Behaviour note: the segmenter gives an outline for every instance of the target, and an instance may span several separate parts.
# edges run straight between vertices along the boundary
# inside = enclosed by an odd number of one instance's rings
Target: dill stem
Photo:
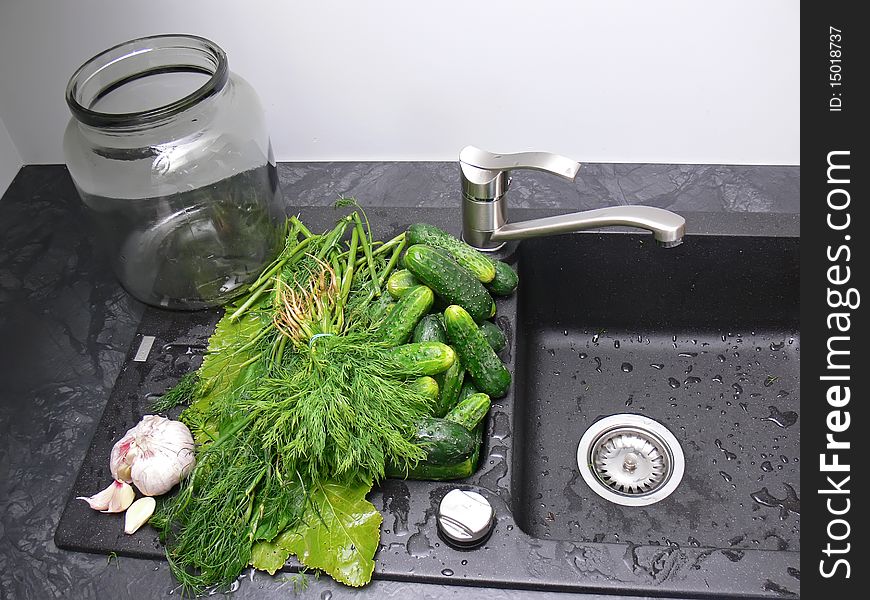
[[[361,239],[364,254],[368,263],[369,272],[373,283],[375,287],[375,296],[380,296],[380,285],[370,245],[371,241],[370,237],[371,231],[367,234],[363,226],[363,224],[358,212],[354,212],[353,215],[357,230]]]
[[[323,245],[316,257],[318,260],[322,260],[333,248],[343,236],[348,225],[353,218],[349,215],[339,220],[335,228],[326,235]]]
[[[359,232],[356,227],[352,231],[349,251],[347,265],[341,285],[341,289],[339,297],[339,308],[343,309],[350,291],[351,286],[354,273],[354,259],[356,255],[359,238]]]
[[[309,238],[313,235],[311,231],[305,226],[297,216],[291,216],[290,221],[298,228],[300,232],[305,238]]]
[[[382,253],[396,245],[401,243],[405,241],[406,237],[405,231],[386,242],[377,249],[372,254],[377,255]]]
[[[272,361],[274,366],[280,366],[282,360],[288,337],[280,333],[273,344]]]
[[[301,255],[301,251],[305,248],[312,238],[306,238],[296,245],[289,255],[281,260],[265,273],[263,273],[251,287],[253,291],[246,301],[229,317],[230,321],[237,321],[257,300],[267,289],[272,277],[277,274],[280,270],[289,264],[293,264]]]
[[[397,264],[400,256],[406,245],[407,240],[402,233],[401,236],[401,240],[393,252],[393,253],[383,272],[380,277],[379,282],[381,285],[386,281],[390,274]]]
[[[249,349],[265,337],[269,333],[270,329],[269,327],[264,327],[259,331],[255,337],[250,340],[240,347],[233,351],[233,355],[238,353],[243,352]]]

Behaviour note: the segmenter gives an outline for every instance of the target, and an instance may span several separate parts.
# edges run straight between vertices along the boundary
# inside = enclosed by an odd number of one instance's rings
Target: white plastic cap
[[[445,495],[439,506],[437,521],[440,532],[447,540],[462,546],[474,545],[484,539],[489,534],[494,522],[494,512],[492,507],[485,497],[476,492],[454,489]]]

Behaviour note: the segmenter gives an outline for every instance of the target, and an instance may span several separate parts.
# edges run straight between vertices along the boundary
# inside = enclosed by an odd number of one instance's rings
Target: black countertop
[[[154,597],[179,593],[165,562],[82,554],[59,550],[52,539],[63,507],[144,309],[115,283],[106,259],[98,252],[68,173],[61,165],[23,167],[0,202],[0,361],[5,382],[0,391],[0,470],[0,571],[0,597],[19,598],[91,597],[130,598]],[[729,213],[758,212],[779,213],[790,223],[799,211],[799,167],[593,164],[584,166],[573,184],[529,172],[512,182],[512,207],[581,210],[616,204],[645,204],[680,211],[701,211],[722,230],[744,233],[742,221]],[[457,166],[453,163],[284,163],[278,168],[287,206],[328,205],[341,195],[354,195],[364,206],[441,207],[459,212]],[[316,580],[298,598],[340,599],[353,597],[557,599],[565,594],[376,581],[362,590],[351,590],[326,579]],[[288,577],[246,572],[235,595],[241,597],[284,597],[293,591]]]

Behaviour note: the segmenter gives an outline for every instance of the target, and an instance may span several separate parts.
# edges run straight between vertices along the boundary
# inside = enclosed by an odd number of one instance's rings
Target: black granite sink
[[[686,597],[775,597],[799,594],[799,484],[797,469],[799,422],[794,422],[798,398],[797,220],[774,215],[704,216],[686,214],[690,232],[714,234],[717,225],[757,234],[752,236],[689,235],[681,247],[664,250],[645,235],[581,233],[513,244],[498,256],[518,267],[521,279],[520,294],[498,300],[498,322],[510,339],[502,357],[516,377],[509,395],[493,403],[479,471],[468,480],[446,483],[386,480],[370,496],[384,515],[375,578],[498,587]],[[219,312],[181,313],[147,309],[70,496],[87,495],[105,486],[106,458],[112,441],[149,409],[151,394],[162,393],[197,361]],[[598,499],[577,474],[576,447],[582,432],[600,416],[619,412],[644,414],[663,423],[677,436],[687,456],[686,475],[676,492],[658,504],[633,510]],[[89,510],[81,501],[66,506],[55,539],[60,548],[158,558],[163,551],[149,527],[126,537],[113,520]],[[434,515],[441,498],[454,487],[477,490],[491,501],[498,521],[485,546],[469,552],[452,549],[439,539]],[[438,210],[369,209],[378,237],[390,237],[413,221],[426,221],[458,233],[458,212]],[[312,228],[326,229],[338,215],[326,208],[295,209]],[[144,363],[132,360],[144,335],[155,337],[152,354]],[[513,219],[546,216],[550,211],[516,211]]]
[[[618,542],[676,548],[683,546],[726,549],[735,561],[756,550],[799,551],[799,366],[798,243],[797,238],[690,236],[676,249],[659,249],[648,235],[582,234],[523,241],[516,252],[522,284],[518,300],[512,509],[519,526],[532,537],[581,542]],[[576,452],[580,437],[598,418],[619,413],[635,413],[657,420],[675,435],[686,457],[683,481],[667,499],[648,506],[622,506],[598,496],[580,476]]]

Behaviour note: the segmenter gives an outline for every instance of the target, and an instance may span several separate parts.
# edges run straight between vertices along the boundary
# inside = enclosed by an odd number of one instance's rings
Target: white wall
[[[85,59],[112,45],[144,34],[188,32],[211,38],[228,52],[231,69],[247,78],[259,92],[266,107],[278,160],[456,160],[460,148],[469,143],[500,152],[536,149],[560,152],[582,161],[799,164],[799,3],[793,0],[642,1],[408,0],[255,1],[221,0],[123,2],[116,0],[12,0],[0,3],[0,113],[25,163],[63,162],[60,141],[68,113],[62,97],[68,77]]]
[[[0,197],[2,197],[8,186],[17,173],[22,164],[21,158],[1,118],[0,120]]]

